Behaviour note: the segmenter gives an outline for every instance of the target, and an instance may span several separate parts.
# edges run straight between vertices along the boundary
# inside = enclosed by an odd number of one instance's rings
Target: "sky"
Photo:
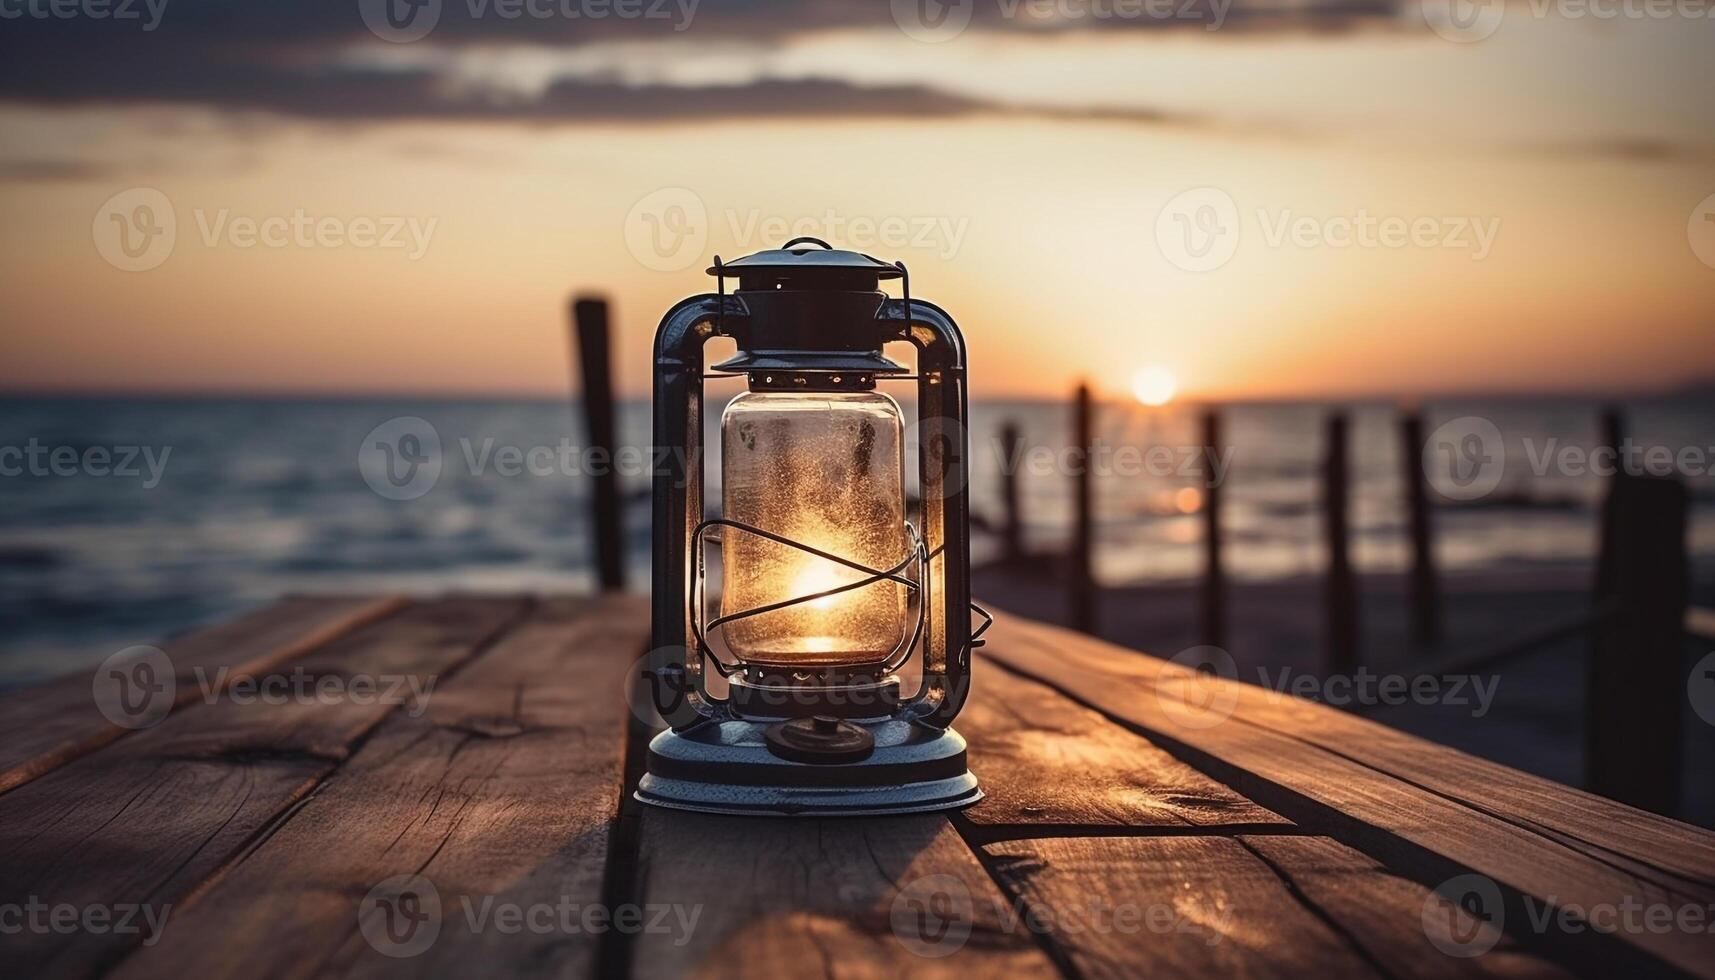
[[[565,305],[573,294],[602,294],[614,301],[621,394],[646,395],[650,334],[674,300],[712,288],[704,267],[804,234],[910,265],[914,292],[949,309],[967,332],[977,397],[1058,397],[1080,378],[1121,392],[1146,368],[1197,398],[1411,397],[1460,392],[1636,392],[1715,378],[1715,84],[1715,6],[1702,0],[1566,0],[1241,3],[1218,0],[1002,0],[774,3],[722,0],[152,0],[0,0],[0,390],[563,396],[570,384]]]

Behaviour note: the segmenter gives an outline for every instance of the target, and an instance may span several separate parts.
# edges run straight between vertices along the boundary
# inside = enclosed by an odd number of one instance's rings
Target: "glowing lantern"
[[[654,494],[653,647],[647,674],[658,710],[672,727],[653,740],[637,798],[662,806],[732,813],[849,814],[920,811],[967,805],[982,796],[966,765],[965,741],[949,727],[966,697],[972,648],[981,644],[969,595],[965,358],[962,336],[943,310],[911,297],[905,266],[799,238],[782,247],[711,267],[720,290],[683,301],[665,316],[656,338],[654,405],[658,459]],[[705,379],[745,378],[749,390],[731,400],[721,418],[721,514],[710,519],[703,512],[702,432]],[[906,428],[900,405],[876,388],[883,381],[915,381],[919,441],[915,459],[920,502],[907,505]],[[705,372],[703,347],[716,336],[734,340],[738,355]],[[916,347],[917,374],[884,355],[884,345],[898,340]],[[889,299],[879,284],[900,279],[905,298]],[[915,690],[903,694],[902,674],[915,674]]]

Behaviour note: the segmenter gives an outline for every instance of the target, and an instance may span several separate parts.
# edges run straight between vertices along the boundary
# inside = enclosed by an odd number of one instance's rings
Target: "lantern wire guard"
[[[715,654],[707,636],[729,623],[823,599],[885,581],[902,585],[915,600],[912,628],[877,666],[881,671],[892,672],[905,664],[921,640],[929,586],[928,564],[934,555],[929,552],[915,526],[907,521],[904,526],[912,544],[909,553],[889,569],[877,569],[756,526],[729,519],[715,518],[700,522],[693,534],[692,560],[694,571],[689,613],[701,656],[723,677],[730,678],[745,668],[745,662],[728,663]],[[816,557],[864,573],[864,577],[837,586],[714,617],[703,626],[706,581],[705,540],[719,528],[758,536]],[[994,620],[986,610],[972,601],[969,608],[984,620],[966,644],[972,650],[983,645],[982,637]],[[916,579],[903,574],[914,567]]]

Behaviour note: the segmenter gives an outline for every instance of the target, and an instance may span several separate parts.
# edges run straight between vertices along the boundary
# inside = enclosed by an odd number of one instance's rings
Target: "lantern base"
[[[983,794],[966,767],[966,741],[953,730],[939,730],[900,719],[861,724],[875,739],[875,750],[860,762],[812,763],[783,758],[771,751],[765,736],[766,724],[741,720],[713,720],[681,732],[663,731],[649,745],[647,769],[634,796],[638,801],[667,808],[725,814],[787,816],[853,816],[924,812],[959,808],[979,801]]]

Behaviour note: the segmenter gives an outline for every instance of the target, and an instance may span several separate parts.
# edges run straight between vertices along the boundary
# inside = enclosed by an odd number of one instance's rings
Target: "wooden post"
[[[1600,418],[1601,446],[1613,449],[1616,454],[1622,449],[1625,437],[1625,420],[1623,411],[1618,405],[1610,404],[1603,407]]]
[[[1420,647],[1438,646],[1442,639],[1441,598],[1435,560],[1428,477],[1422,461],[1425,445],[1422,415],[1416,411],[1407,411],[1401,419],[1402,476],[1407,493],[1412,559],[1410,581],[1412,638]]]
[[[1612,461],[1615,468],[1604,497],[1599,535],[1596,575],[1596,597],[1598,601],[1612,592],[1615,543],[1612,539],[1614,521],[1612,512],[1615,505],[1615,494],[1618,484],[1627,476],[1619,453],[1623,446],[1625,435],[1625,420],[1621,409],[1615,405],[1607,405],[1602,409],[1598,422],[1598,450],[1608,449],[1613,451]]]
[[[615,455],[615,405],[611,372],[609,315],[607,301],[597,298],[577,298],[573,305],[577,351],[581,370],[583,407],[592,458],[607,461],[594,475],[592,534],[596,544],[596,567],[601,588],[606,591],[623,590],[625,583],[623,560],[623,518]]]
[[[1203,506],[1205,570],[1201,595],[1201,643],[1226,650],[1227,646],[1226,623],[1226,592],[1222,556],[1222,543],[1220,523],[1221,488],[1213,461],[1222,457],[1222,427],[1219,409],[1207,408],[1202,417],[1204,487],[1203,492]]]
[[[1015,463],[1019,461],[1022,438],[1020,429],[1016,422],[1008,421],[1003,426],[1001,432],[1001,495],[1004,511],[1002,529],[1003,559],[1010,564],[1020,564],[1024,559],[1022,524],[1019,499],[1019,475]]]
[[[1613,601],[1617,610],[1598,627],[1590,663],[1586,699],[1586,783],[1589,790],[1644,809],[1672,815],[1678,808],[1682,755],[1680,722],[1686,681],[1683,669],[1684,622],[1688,595],[1687,524],[1688,492],[1679,480],[1638,475],[1614,480],[1603,538],[1612,544],[1612,563],[1598,599]]]
[[[1093,568],[1093,519],[1092,458],[1093,434],[1091,390],[1087,384],[1079,384],[1074,403],[1074,444],[1078,450],[1076,457],[1078,464],[1074,479],[1074,525],[1069,557],[1071,562],[1069,619],[1072,627],[1093,635],[1097,629],[1096,592]]]
[[[1323,492],[1325,537],[1327,549],[1327,574],[1325,586],[1325,637],[1328,671],[1333,674],[1350,674],[1356,671],[1359,661],[1358,603],[1349,545],[1349,516],[1348,417],[1342,412],[1336,412],[1328,418]]]

